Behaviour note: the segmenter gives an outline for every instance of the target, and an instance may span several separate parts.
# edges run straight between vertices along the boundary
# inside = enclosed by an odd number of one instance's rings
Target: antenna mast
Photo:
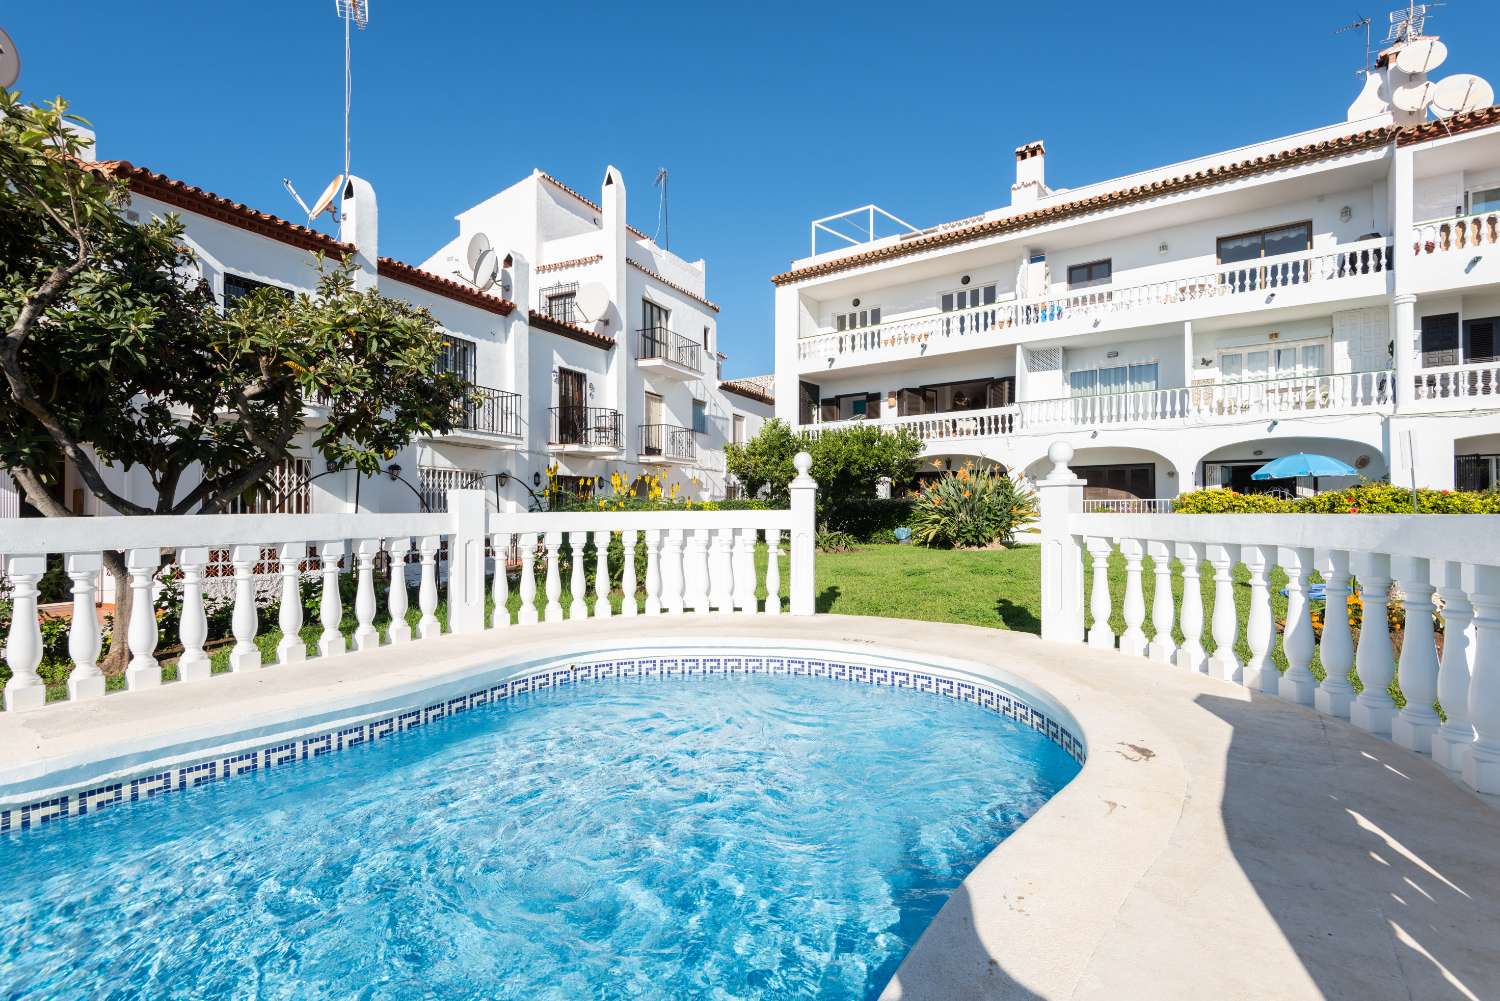
[[[1370,71],[1372,65],[1371,52],[1371,27],[1372,21],[1370,17],[1358,14],[1355,21],[1340,28],[1335,31],[1336,35],[1363,28],[1364,34],[1364,62],[1362,68],[1357,71],[1357,75],[1364,74]]]
[[[661,243],[662,249],[670,249],[670,234],[668,208],[668,179],[669,173],[666,167],[661,167],[657,173],[653,184],[660,189],[659,202],[658,232],[663,238]]]
[[[350,173],[350,113],[352,97],[351,37],[351,24],[362,30],[367,26],[369,15],[369,0],[335,0],[336,12],[344,24],[344,177],[348,177]]]

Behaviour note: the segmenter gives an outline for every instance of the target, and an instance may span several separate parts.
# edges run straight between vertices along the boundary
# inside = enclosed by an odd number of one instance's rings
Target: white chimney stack
[[[1016,181],[1012,188],[1012,206],[1033,204],[1050,192],[1045,183],[1045,150],[1043,142],[1039,140],[1016,148]]]
[[[378,286],[378,212],[373,187],[363,179],[350,174],[346,182],[341,203],[340,228],[340,241],[353,246],[356,269],[354,274],[356,290],[364,291]]]

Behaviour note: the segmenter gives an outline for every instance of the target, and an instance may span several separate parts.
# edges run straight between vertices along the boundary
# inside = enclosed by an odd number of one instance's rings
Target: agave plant
[[[979,469],[966,465],[958,471],[933,481],[917,495],[911,520],[912,539],[920,544],[937,548],[979,548],[997,543],[1007,546],[1014,544],[1016,534],[1038,517],[1035,495],[1004,472],[989,468]]]

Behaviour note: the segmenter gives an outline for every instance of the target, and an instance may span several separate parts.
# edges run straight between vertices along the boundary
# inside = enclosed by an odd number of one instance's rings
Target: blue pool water
[[[1040,734],[976,707],[918,693],[801,678],[717,677],[693,680],[608,682],[523,696],[319,759],[57,824],[0,842],[5,855],[0,897],[0,998],[516,999],[873,999],[965,873],[1076,774],[1078,764]]]

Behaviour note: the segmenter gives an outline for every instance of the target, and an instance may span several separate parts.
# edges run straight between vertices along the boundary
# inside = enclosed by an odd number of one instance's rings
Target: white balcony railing
[[[13,609],[3,655],[12,673],[3,690],[6,711],[41,710],[49,694],[37,670],[44,657],[37,587],[52,554],[62,556],[74,595],[68,642],[67,698],[73,701],[104,697],[107,682],[98,664],[102,640],[95,599],[104,550],[124,550],[131,598],[127,634],[130,657],[124,678],[129,692],[163,685],[155,601],[162,598],[158,577],[165,565],[181,569],[181,590],[170,611],[180,616],[176,685],[207,683],[212,675],[203,575],[213,550],[229,550],[233,571],[231,672],[246,672],[267,666],[256,638],[271,595],[256,595],[255,574],[269,571],[279,579],[276,620],[282,634],[273,663],[292,668],[310,657],[302,638],[305,586],[317,588],[321,629],[315,651],[320,658],[346,654],[340,575],[354,573],[354,655],[387,644],[427,641],[440,636],[438,555],[447,551],[448,631],[469,634],[511,626],[509,553],[518,557],[519,624],[610,617],[613,582],[619,580],[622,616],[684,613],[811,614],[814,609],[813,535],[816,485],[807,474],[812,459],[801,452],[789,510],[523,513],[487,513],[484,491],[451,490],[444,514],[222,515],[48,519],[0,521],[0,541]],[[413,557],[419,564],[416,628],[408,624],[409,593],[406,566]],[[377,573],[387,582],[388,625],[383,636],[377,626]],[[782,539],[790,540],[786,610],[782,605]],[[570,606],[564,614],[560,561],[568,553]],[[754,550],[762,539],[768,547],[765,575],[757,581]],[[594,572],[592,613],[584,602],[589,571]],[[612,566],[609,553],[616,536],[624,551]],[[302,576],[310,567],[320,576],[309,585]],[[762,582],[767,595],[762,609],[756,592]],[[494,616],[486,616],[486,596],[493,597]]]
[[[1084,513],[1151,514],[1168,514],[1172,512],[1173,498],[1124,498],[1090,499],[1085,498],[1082,502]]]
[[[1188,426],[1235,422],[1239,420],[1382,409],[1394,404],[1393,372],[1375,371],[1321,375],[1020,402],[1008,407],[974,411],[878,418],[870,422],[890,432],[901,426],[912,427],[925,441],[998,436],[1011,434],[1149,424]],[[802,430],[811,440],[827,429],[857,425],[864,418],[809,425]]]
[[[1359,242],[1332,250],[1302,252],[1229,265],[1158,282],[1122,287],[1099,287],[1075,293],[993,304],[964,310],[895,321],[858,330],[811,335],[798,341],[799,359],[849,364],[881,360],[876,356],[889,348],[929,348],[935,344],[966,342],[971,346],[986,336],[1018,328],[1039,328],[1079,319],[1128,316],[1178,306],[1223,301],[1225,312],[1267,305],[1281,290],[1302,289],[1390,273],[1394,263],[1389,245],[1382,239]]]
[[[1446,220],[1438,220],[1417,224],[1413,252],[1418,255],[1441,254],[1470,248],[1500,244],[1500,214],[1490,212]]]
[[[1500,360],[1427,369],[1418,372],[1414,377],[1415,387],[1414,398],[1418,400],[1484,400],[1492,404],[1500,401]]]

